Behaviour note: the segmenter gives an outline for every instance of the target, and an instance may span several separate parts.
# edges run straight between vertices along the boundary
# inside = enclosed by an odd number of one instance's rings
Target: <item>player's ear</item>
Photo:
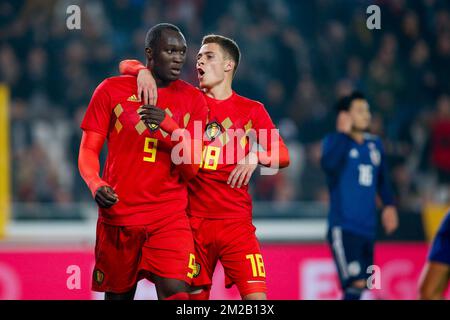
[[[152,49],[148,47],[146,48],[145,49],[145,53],[146,57],[148,60],[152,60]]]
[[[234,67],[234,61],[230,59],[226,59],[228,60],[225,60],[225,69],[224,67],[225,72],[228,72],[233,71]]]

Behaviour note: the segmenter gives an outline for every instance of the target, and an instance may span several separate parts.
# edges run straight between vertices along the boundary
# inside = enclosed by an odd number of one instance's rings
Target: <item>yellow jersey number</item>
[[[200,164],[200,168],[202,168],[212,170],[216,170],[219,162],[219,158],[221,149],[220,147],[210,146],[205,146],[203,150],[202,159],[201,163]]]
[[[190,252],[188,268],[192,271],[187,273],[188,278],[192,279],[193,277],[197,276],[199,271],[197,268],[195,261],[195,255],[191,253]]]
[[[156,160],[157,146],[158,140],[154,138],[145,137],[144,149],[144,153],[148,154],[147,155],[143,157],[143,161],[150,162],[155,162]]]
[[[262,255],[260,254],[248,254],[247,256],[246,254],[246,259],[250,260],[253,276],[254,277],[266,277],[264,264],[263,262]]]

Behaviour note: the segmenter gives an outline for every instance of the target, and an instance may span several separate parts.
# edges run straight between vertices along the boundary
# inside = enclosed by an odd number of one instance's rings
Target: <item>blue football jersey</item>
[[[450,210],[442,222],[436,235],[433,241],[428,260],[431,261],[438,262],[450,265]]]
[[[330,206],[328,218],[329,228],[337,227],[371,238],[375,238],[376,228],[376,195],[380,195],[384,205],[393,205],[393,195],[387,177],[387,170],[383,147],[380,139],[376,136],[369,134],[365,134],[363,143],[359,143],[346,134],[340,133],[332,133],[325,137],[322,148],[321,165],[327,176],[327,182],[330,194]]]

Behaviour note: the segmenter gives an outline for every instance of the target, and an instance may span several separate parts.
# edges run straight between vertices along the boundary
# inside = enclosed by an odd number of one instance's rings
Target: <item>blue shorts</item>
[[[433,241],[428,258],[428,260],[434,262],[438,262],[450,265],[450,211],[446,216],[441,224],[439,229]]]
[[[339,227],[334,227],[328,230],[327,237],[338,272],[341,285],[343,290],[349,287],[354,281],[363,279],[367,280],[372,273],[368,269],[369,266],[373,265],[374,245],[374,240],[348,231],[344,230]]]

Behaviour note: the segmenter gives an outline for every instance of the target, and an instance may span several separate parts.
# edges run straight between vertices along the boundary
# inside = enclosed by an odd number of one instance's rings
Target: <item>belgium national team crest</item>
[[[193,277],[195,278],[199,276],[198,275],[200,274],[201,269],[201,265],[197,262],[195,264],[195,269],[193,273]]]
[[[206,128],[206,136],[211,140],[213,140],[220,135],[222,130],[220,125],[218,122],[214,121],[214,122],[209,123]]]
[[[158,129],[160,127],[156,124],[154,123],[151,123],[147,124],[148,127],[152,132]]]
[[[96,269],[95,271],[94,269],[94,274],[93,274],[95,282],[99,285],[101,285],[104,279],[104,273],[98,269]]]

